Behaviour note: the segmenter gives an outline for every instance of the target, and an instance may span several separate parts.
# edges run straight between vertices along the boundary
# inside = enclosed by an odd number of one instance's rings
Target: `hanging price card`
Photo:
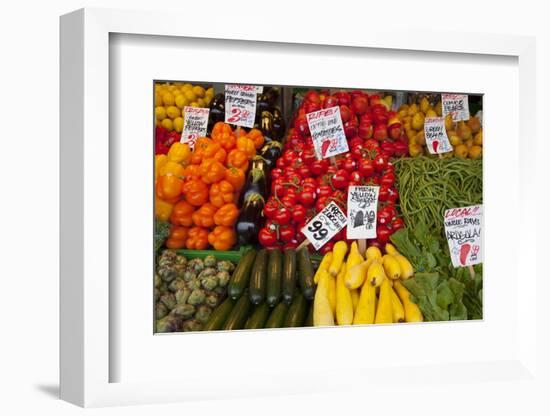
[[[470,117],[468,99],[468,95],[462,94],[442,94],[442,113],[444,118],[448,114],[452,114],[453,121],[468,120]]]
[[[245,127],[252,128],[254,124],[256,112],[257,88],[256,86],[248,85],[237,85],[233,84],[225,86],[225,122],[235,125]]]
[[[346,225],[346,216],[335,202],[331,202],[309,222],[306,225],[301,231],[311,243],[317,251],[318,250]]]
[[[307,114],[307,120],[312,138],[317,159],[322,159],[331,157],[349,151],[348,144],[345,136],[339,106],[329,108]]]
[[[367,239],[376,238],[377,212],[378,202],[379,186],[351,186],[348,188],[347,211],[347,239]]]
[[[453,148],[447,136],[445,126],[445,121],[444,117],[427,117],[424,122],[424,134],[427,147],[431,154],[438,154],[450,152]]]
[[[206,137],[209,114],[209,109],[207,108],[184,106],[184,124],[182,134],[180,141],[182,143],[187,143],[191,149],[194,149],[195,143],[198,137]]]
[[[449,247],[452,263],[454,267],[468,266],[477,264],[483,261],[482,231],[483,213],[483,205],[476,205],[462,208],[453,208],[445,211],[444,216],[445,232]]]

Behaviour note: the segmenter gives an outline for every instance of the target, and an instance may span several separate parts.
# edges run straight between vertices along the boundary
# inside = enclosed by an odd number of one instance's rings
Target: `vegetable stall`
[[[155,81],[155,153],[154,316],[156,333],[346,325],[395,324],[483,319],[483,230],[482,110],[470,115],[469,108],[482,109],[481,96],[448,93],[394,92],[367,90],[192,83],[175,81]]]

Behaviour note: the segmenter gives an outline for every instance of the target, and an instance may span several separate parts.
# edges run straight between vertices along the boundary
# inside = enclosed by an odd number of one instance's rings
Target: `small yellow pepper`
[[[158,178],[160,169],[168,160],[167,156],[164,154],[159,154],[155,156],[155,180]]]
[[[173,208],[173,204],[172,204],[168,202],[164,201],[157,197],[156,199],[155,197],[155,212],[156,218],[163,221],[167,221],[170,219],[172,212]]]
[[[167,175],[171,175],[176,176],[181,178],[184,177],[184,173],[185,169],[181,164],[170,160],[165,163],[159,168],[158,173],[161,176]]]
[[[191,151],[189,145],[185,143],[176,142],[171,145],[167,155],[168,159],[174,162],[180,163],[184,165],[187,165],[189,161],[191,155]]]

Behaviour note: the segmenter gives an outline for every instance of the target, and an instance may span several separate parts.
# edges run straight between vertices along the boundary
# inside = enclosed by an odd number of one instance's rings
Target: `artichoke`
[[[205,297],[204,302],[206,305],[212,308],[214,308],[218,305],[219,301],[221,298],[221,296],[216,294],[216,293],[211,292]]]
[[[187,304],[177,304],[174,308],[170,313],[172,315],[179,317],[183,319],[187,319],[192,318],[196,311],[196,309],[193,305]]]
[[[214,290],[218,285],[218,280],[216,276],[208,276],[210,277],[206,277],[201,280],[201,285],[204,289],[209,290]]]
[[[190,288],[185,287],[175,292],[175,297],[177,304],[179,304],[186,303],[187,299],[188,299],[191,292]]]
[[[201,281],[197,278],[195,278],[188,282],[187,283],[187,287],[192,290],[199,289],[200,289],[201,285]]]
[[[216,269],[211,267],[207,267],[209,268],[206,268],[202,271],[201,271],[197,277],[202,280],[203,278],[216,275]]]
[[[160,295],[160,290],[158,288],[154,288],[154,300],[156,303],[159,299]]]
[[[207,322],[212,312],[212,308],[209,307],[205,305],[202,305],[197,308],[195,315],[195,319],[200,322],[204,324]]]
[[[155,306],[155,318],[157,319],[161,319],[168,315],[169,311],[167,307],[161,302],[157,302]]]
[[[165,292],[167,293],[163,293],[160,297],[160,302],[162,302],[169,310],[173,309],[176,304],[176,300],[174,294],[170,292]]]
[[[218,271],[226,271],[230,273],[234,270],[235,267],[233,263],[229,261],[225,260],[221,261],[220,260],[217,264],[217,267]]]
[[[197,273],[201,272],[204,268],[204,263],[202,259],[196,258],[191,260],[188,263],[188,268],[196,272]]]
[[[205,292],[199,289],[194,289],[191,293],[187,301],[187,303],[191,304],[192,305],[198,305],[202,304],[205,300],[206,297]]]
[[[195,319],[190,319],[186,321],[185,321],[182,326],[182,330],[186,332],[193,331],[198,331],[202,330],[203,326],[203,324],[197,320]]]
[[[179,278],[174,279],[169,285],[169,287],[170,291],[175,292],[176,292],[181,289],[185,289],[186,287],[186,283],[183,279]]]
[[[222,287],[226,287],[231,277],[229,272],[227,271],[219,271],[216,275],[216,276],[218,280],[218,285]]]
[[[157,273],[155,273],[154,282],[155,289],[156,288],[160,288],[162,281],[160,277]]]
[[[217,261],[214,255],[209,255],[205,257],[204,261],[204,265],[207,267],[215,267],[217,263]]]
[[[169,315],[165,317],[156,321],[156,332],[161,333],[171,332],[175,332],[179,330],[181,323],[181,319],[173,315]]]
[[[176,263],[177,253],[173,250],[167,249],[162,252],[158,259],[158,267],[162,267],[168,264],[172,265],[172,264]]]
[[[176,263],[184,267],[187,265],[187,258],[185,256],[181,255],[178,254],[176,258]]]
[[[186,282],[188,282],[196,278],[197,276],[197,275],[193,270],[187,269],[186,270],[184,273],[183,278]]]

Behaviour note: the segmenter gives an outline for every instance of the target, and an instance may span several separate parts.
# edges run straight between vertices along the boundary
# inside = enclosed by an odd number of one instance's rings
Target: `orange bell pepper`
[[[252,159],[256,154],[256,149],[253,140],[252,140],[245,136],[242,136],[237,139],[237,149],[238,149],[242,151],[247,155],[249,159]]]
[[[238,149],[234,149],[229,152],[226,162],[227,167],[234,167],[239,169],[245,172],[248,170],[249,163],[247,154],[242,151]]]
[[[212,159],[204,159],[200,166],[200,170],[199,171],[202,179],[205,183],[210,184],[218,182],[224,178],[226,169],[223,164],[216,160],[211,158]]]
[[[228,152],[236,147],[236,139],[233,131],[230,125],[222,122],[217,122],[214,126],[212,130],[211,136],[214,141],[220,144],[221,147]]]
[[[167,154],[168,159],[174,162],[181,163],[184,165],[188,164],[191,154],[191,150],[188,144],[186,143],[175,142],[171,146]]]
[[[185,248],[187,239],[188,238],[189,228],[185,227],[177,226],[172,226],[170,232],[169,236],[165,243],[166,247],[170,249],[176,249]]]
[[[200,172],[199,165],[191,164],[184,168],[183,175],[183,176],[185,180],[194,179],[199,179],[200,177]]]
[[[155,215],[157,219],[164,221],[168,221],[172,214],[174,205],[165,201],[162,200],[157,197],[155,199]]]
[[[209,192],[208,187],[201,179],[190,179],[184,183],[182,188],[183,194],[187,202],[194,206],[200,206],[207,202],[209,196]]]
[[[229,182],[237,191],[240,191],[244,185],[245,181],[245,175],[243,171],[239,169],[233,167],[233,168],[226,169],[225,176],[225,180]]]
[[[205,203],[196,211],[192,214],[192,218],[193,222],[196,226],[208,228],[214,226],[214,217],[218,209],[218,208],[210,203]]]
[[[210,203],[219,208],[225,204],[234,201],[234,194],[235,188],[225,179],[211,185],[209,193],[209,197]]]
[[[170,160],[165,163],[159,168],[159,175],[161,176],[172,175],[178,177],[183,178],[185,169],[181,164]]]
[[[216,225],[221,225],[229,227],[234,225],[237,220],[239,214],[239,210],[236,204],[231,202],[224,205],[218,209],[213,218]]]
[[[193,225],[192,215],[195,209],[190,203],[184,200],[182,200],[174,205],[170,218],[171,224],[189,227]]]
[[[167,202],[174,203],[178,200],[182,192],[182,188],[183,180],[175,176],[171,175],[169,176],[161,176],[157,179],[156,188],[156,195],[161,199]]]
[[[229,250],[236,242],[236,235],[235,230],[231,227],[221,226],[217,226],[208,236],[208,241],[212,247],[213,246],[215,250]]]
[[[247,133],[246,137],[247,137],[253,141],[256,149],[260,149],[264,143],[264,138],[262,132],[258,129],[253,128]]]
[[[204,150],[206,147],[211,141],[212,140],[206,137],[199,137],[196,142],[195,145],[193,152],[191,154],[190,159],[190,163],[194,164],[198,164],[197,165],[201,163],[204,155]]]
[[[188,249],[203,250],[208,247],[208,230],[204,228],[200,227],[193,227],[188,231],[188,236],[186,242],[186,246]]]

